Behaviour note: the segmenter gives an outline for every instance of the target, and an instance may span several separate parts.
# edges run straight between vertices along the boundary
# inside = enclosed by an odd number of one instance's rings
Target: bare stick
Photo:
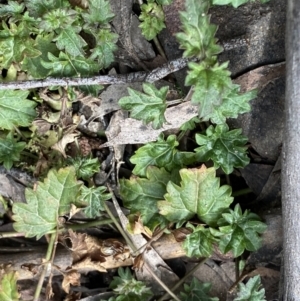
[[[184,58],[180,58],[169,62],[161,67],[155,69],[150,72],[141,71],[127,74],[113,75],[109,75],[97,76],[86,78],[48,78],[40,80],[19,81],[4,83],[0,83],[0,90],[10,89],[8,90],[17,89],[29,89],[46,87],[53,86],[76,86],[105,85],[118,84],[138,82],[147,82],[152,83],[161,79],[165,77],[171,73],[175,72],[187,66],[189,60]]]

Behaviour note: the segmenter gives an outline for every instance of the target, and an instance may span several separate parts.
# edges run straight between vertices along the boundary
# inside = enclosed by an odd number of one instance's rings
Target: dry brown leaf
[[[79,272],[78,274],[78,271],[74,269],[70,269],[64,273],[64,277],[63,279],[62,286],[63,290],[67,293],[69,293],[70,287],[70,285],[75,286],[79,286],[80,284],[80,278],[81,276]]]
[[[69,218],[68,218],[69,220],[77,213],[81,211],[81,208],[76,207],[74,204],[71,204],[71,210],[70,208]]]
[[[92,261],[91,258],[88,257],[78,262],[72,266],[73,268],[78,270],[81,272],[86,272],[96,270],[100,272],[107,272],[107,271],[102,265],[100,262]]]
[[[87,255],[87,246],[85,240],[87,234],[83,233],[77,233],[70,229],[69,232],[69,238],[72,244],[72,247],[70,248],[72,252],[73,261],[75,264],[78,260],[79,261]]]
[[[173,107],[166,109],[165,116],[168,123],[164,125],[161,129],[155,130],[150,125],[146,125],[141,121],[130,118],[125,119],[123,122],[118,125],[120,130],[118,134],[112,133],[109,131],[106,132],[107,137],[109,137],[108,142],[100,146],[103,147],[113,146],[121,144],[143,144],[147,143],[151,141],[156,141],[160,133],[167,130],[177,129],[181,127],[182,124],[188,121],[194,117],[198,115],[198,107],[191,104],[192,102],[188,101]]]
[[[142,271],[144,263],[143,254],[141,254],[137,256],[134,260],[133,269],[137,271]]]
[[[61,139],[51,147],[51,148],[60,152],[64,157],[65,158],[67,158],[67,156],[65,152],[65,148],[67,145],[68,144],[74,142],[76,137],[78,137],[79,133],[70,133],[65,135],[64,135],[62,139]]]
[[[141,218],[140,215],[131,215],[128,217],[129,221],[129,222],[127,226],[127,230],[132,234],[143,234],[149,238],[151,238],[153,234],[151,230],[148,227],[144,226]]]

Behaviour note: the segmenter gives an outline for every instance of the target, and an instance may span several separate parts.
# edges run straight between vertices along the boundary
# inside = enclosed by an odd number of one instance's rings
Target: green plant
[[[146,287],[144,283],[135,279],[130,272],[129,268],[119,268],[118,271],[119,276],[115,276],[113,280],[110,285],[110,288],[114,290],[112,291],[119,296],[109,298],[109,301],[147,301],[153,294],[150,288]]]
[[[130,215],[138,215],[145,226],[152,230],[174,224],[179,228],[184,226],[190,230],[183,244],[188,256],[209,257],[215,244],[224,253],[231,251],[237,257],[246,250],[253,251],[259,248],[261,242],[260,235],[266,227],[257,216],[247,210],[243,213],[239,205],[230,210],[233,199],[230,185],[221,185],[216,173],[219,167],[228,175],[236,168],[242,168],[249,162],[246,145],[247,139],[241,135],[241,130],[229,130],[225,118],[234,118],[250,110],[249,103],[257,94],[253,91],[242,94],[238,86],[231,81],[228,63],[219,64],[216,57],[222,50],[215,37],[217,27],[210,23],[208,12],[211,4],[209,0],[186,0],[186,12],[181,12],[182,32],[176,35],[184,57],[198,60],[188,64],[189,70],[185,83],[192,88],[191,102],[198,107],[199,115],[183,125],[181,130],[196,129],[198,123],[212,122],[205,130],[196,134],[195,139],[199,147],[193,152],[184,152],[179,149],[179,140],[176,135],[160,136],[156,142],[149,143],[139,148],[130,160],[135,166],[130,180],[120,179],[120,192],[123,203],[130,211]],[[10,1],[5,5],[0,5],[2,24],[0,28],[0,68],[8,71],[3,81],[18,80],[18,73],[23,72],[26,79],[53,77],[91,76],[113,63],[118,36],[111,31],[110,22],[113,16],[107,0],[90,0],[88,8],[74,7],[67,1],[55,0],[47,1],[27,0],[22,3]],[[55,233],[63,228],[59,218],[70,213],[72,205],[83,209],[87,218],[100,217],[100,212],[107,210],[105,202],[111,198],[105,187],[87,187],[77,179],[88,181],[99,168],[99,161],[90,157],[77,157],[66,161],[60,155],[61,164],[50,164],[45,168],[48,173],[47,177],[38,183],[36,190],[28,188],[26,192],[26,204],[18,203],[13,205],[14,228],[26,236],[39,238],[44,235]],[[51,110],[44,115],[46,128],[44,132],[35,125],[30,134],[20,128],[30,126],[36,116],[35,106],[44,99],[36,92],[8,91],[0,91],[0,160],[8,170],[18,161],[25,146],[34,153],[55,157],[53,147],[63,136],[73,141],[76,137],[68,132],[68,126],[61,121],[61,116]],[[119,103],[122,108],[131,112],[131,117],[150,123],[156,130],[166,122],[165,116],[167,87],[156,89],[153,84],[143,83],[144,93],[129,89],[129,96],[121,98]],[[135,280],[128,269],[119,269],[119,274],[110,285],[117,295],[109,300],[148,300],[153,294],[143,283]],[[141,6],[141,28],[147,39],[152,40],[164,26],[162,5],[171,4],[169,0],[149,1]],[[181,293],[182,300],[218,300],[207,296],[210,284],[200,284],[195,278]],[[241,284],[239,300],[263,300],[264,291],[259,289],[260,279],[254,278],[245,285]],[[55,87],[56,95],[62,98],[67,94],[73,100],[76,92],[70,88],[65,90]],[[103,87],[80,86],[81,90],[95,95]],[[239,5],[245,0],[225,0],[212,3]],[[206,168],[202,163],[212,160],[214,167]],[[54,110],[62,110],[62,105],[59,97],[59,106],[50,106]],[[53,124],[57,127],[57,131],[49,130]],[[88,44],[88,37],[95,42]],[[59,165],[68,167],[57,169]],[[197,225],[190,223],[191,218]]]

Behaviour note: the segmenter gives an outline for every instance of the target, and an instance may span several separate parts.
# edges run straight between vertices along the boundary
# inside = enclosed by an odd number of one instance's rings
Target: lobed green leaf
[[[68,164],[74,166],[74,167],[76,171],[76,176],[78,179],[82,179],[88,181],[95,173],[99,171],[100,167],[100,163],[98,159],[99,158],[92,158],[89,156],[87,157],[79,157],[71,158],[68,160]]]
[[[241,134],[242,130],[238,129],[229,131],[228,125],[224,124],[215,126],[209,126],[206,131],[206,135],[196,134],[196,143],[201,146],[195,149],[199,161],[205,162],[211,159],[214,163],[214,167],[217,168],[221,167],[226,174],[230,174],[233,170],[233,168],[242,168],[246,166],[249,162],[246,152],[247,148],[245,145],[247,141],[247,138]]]
[[[5,139],[0,138],[0,163],[4,162],[3,163],[4,167],[9,170],[13,165],[13,163],[19,161],[20,159],[20,155],[23,149],[25,148],[26,144],[25,142],[17,142],[14,138],[12,132],[10,132]]]
[[[187,227],[192,229],[193,231],[192,233],[187,235],[186,238],[182,244],[182,246],[185,251],[187,256],[190,257],[207,257],[207,258],[211,256],[213,252],[213,244],[217,242],[217,240],[211,233],[209,229],[210,228],[206,228],[201,225],[195,227],[191,224],[189,223],[188,222]]]
[[[99,24],[101,25],[109,22],[113,19],[114,15],[111,10],[110,3],[109,1],[105,0],[89,0],[89,5],[88,12],[82,14],[83,17],[86,22],[92,24]]]
[[[35,18],[41,17],[45,14],[56,9],[60,9],[62,10],[65,8],[71,8],[70,2],[69,1],[61,0],[24,0],[26,7],[29,12],[30,16],[34,17]]]
[[[257,94],[256,90],[249,91],[240,95],[239,90],[239,85],[233,85],[232,89],[229,94],[224,97],[220,106],[214,107],[214,110],[210,113],[203,117],[202,121],[209,121],[209,120],[213,123],[217,124],[221,124],[225,123],[227,118],[237,118],[239,114],[242,114],[250,111],[251,109],[249,101],[255,98]]]
[[[87,44],[82,37],[78,34],[80,30],[80,28],[74,26],[70,26],[61,30],[58,36],[54,38],[54,41],[56,41],[57,48],[60,50],[64,50],[73,57],[82,56],[86,53],[83,49]]]
[[[107,190],[107,188],[103,186],[95,187],[90,187],[82,186],[81,189],[81,200],[87,204],[87,206],[84,211],[85,215],[89,218],[95,218],[101,215],[99,211],[105,211],[105,208],[103,204],[105,201],[111,199],[111,194],[109,193],[105,193]]]
[[[162,133],[156,142],[148,143],[138,149],[135,153],[130,159],[131,163],[136,164],[132,172],[136,175],[145,176],[146,174],[147,167],[153,165],[153,166],[164,167],[167,171],[171,171],[174,169],[178,169],[182,167],[190,164],[194,162],[195,158],[194,153],[188,152],[181,152],[176,148],[179,144],[177,140],[175,135],[171,135],[167,137],[167,140],[164,140]]]
[[[217,39],[215,38],[215,34],[217,30],[217,26],[210,24],[210,18],[207,14],[210,4],[210,0],[185,0],[185,11],[180,13],[180,18],[182,25],[183,32],[177,33],[176,36],[180,44],[180,48],[184,49],[183,57],[197,57],[201,59],[208,58],[218,54],[222,51],[222,47],[217,44],[216,45]]]
[[[126,110],[131,111],[131,117],[139,120],[143,120],[147,124],[152,122],[152,128],[156,129],[160,128],[166,120],[164,116],[165,111],[167,107],[166,100],[166,96],[168,91],[168,87],[163,87],[159,90],[152,84],[148,83],[144,83],[143,86],[144,93],[128,88],[128,92],[130,96],[123,97],[119,100],[119,104],[122,109]]]
[[[218,301],[219,299],[215,297],[216,298],[211,297],[208,295],[211,288],[211,283],[201,283],[194,277],[189,285],[188,284],[184,284],[184,292],[180,292],[180,300],[185,301]]]
[[[146,178],[141,178],[134,176],[129,179],[130,180],[122,179],[120,181],[120,193],[123,203],[126,208],[130,209],[130,213],[139,213],[141,216],[144,225],[148,226],[152,230],[158,226],[162,227],[167,224],[167,220],[162,216],[158,212],[157,201],[162,200],[164,195],[166,192],[166,186],[172,175],[163,168],[159,169],[158,167],[152,166],[148,166],[146,174]]]
[[[9,130],[14,129],[14,127],[23,126],[29,126],[30,124],[36,116],[36,113],[34,109],[36,105],[36,103],[27,99],[29,92],[20,90],[0,90],[0,128],[8,129]]]
[[[21,300],[19,298],[20,296],[18,292],[17,277],[17,272],[9,272],[5,274],[4,274],[2,280],[1,278],[0,291],[0,300],[3,301],[17,301]]]
[[[139,17],[139,19],[143,22],[138,26],[142,29],[142,33],[147,40],[151,40],[155,38],[160,31],[164,28],[165,28],[164,19],[164,13],[162,7],[153,1],[148,1],[148,3],[146,4],[142,4],[140,8],[141,8],[141,13]]]
[[[194,92],[191,99],[192,103],[199,106],[199,118],[207,120],[207,116],[211,115],[215,111],[216,107],[219,107],[222,103],[224,97],[229,93],[232,88],[232,82],[230,76],[230,72],[227,70],[228,62],[224,63],[220,65],[216,63],[212,66],[205,61],[199,63],[195,63],[193,62],[189,63],[189,69],[188,74],[185,80],[185,84],[188,85],[194,86]]]
[[[267,227],[262,221],[261,223],[259,216],[253,213],[250,213],[247,209],[243,214],[239,204],[237,204],[234,209],[235,210],[230,209],[226,212],[222,214],[222,218],[218,222],[219,230],[210,229],[213,235],[220,238],[219,245],[220,250],[225,254],[231,250],[236,258],[239,256],[246,250],[250,251],[254,251],[258,249],[261,245],[261,237],[258,235],[265,231]]]
[[[13,208],[13,218],[16,222],[12,225],[16,231],[25,233],[25,237],[32,237],[36,236],[37,240],[50,231],[55,230],[58,225],[58,217],[69,212],[71,204],[76,204],[77,198],[79,194],[81,183],[76,180],[75,173],[75,169],[72,167],[68,167],[58,170],[50,170],[44,182],[38,182],[36,190],[33,190],[28,188],[25,190],[26,204],[22,203],[14,203]]]
[[[89,58],[92,60],[96,60],[99,64],[99,69],[107,68],[113,61],[114,63],[114,53],[117,49],[116,42],[117,44],[118,39],[118,35],[114,33],[107,29],[98,29],[97,32],[91,32],[95,38],[96,47],[91,50],[91,54]]]
[[[241,282],[239,283],[238,290],[239,288],[238,296],[232,301],[266,301],[265,296],[265,289],[261,288],[261,280],[259,275],[257,275],[249,279],[246,285]]]
[[[42,64],[42,61],[50,63],[50,61],[48,58],[48,53],[50,53],[56,56],[60,55],[59,54],[59,51],[54,42],[53,41],[53,34],[48,34],[50,35],[38,35],[35,40],[36,44],[36,48],[39,52],[40,50],[41,55],[37,57],[25,57],[25,58],[22,63],[22,69],[26,71],[33,77],[37,79],[42,78],[46,78],[49,74],[51,72],[50,69],[45,68]]]
[[[182,180],[180,186],[170,182],[167,185],[167,192],[164,197],[166,201],[159,201],[157,204],[160,214],[164,215],[170,222],[180,222],[190,220],[196,213],[200,220],[212,227],[216,225],[223,212],[229,207],[233,200],[231,196],[231,187],[227,185],[220,186],[220,179],[216,177],[216,171],[213,167],[207,169],[204,165],[200,168],[188,169],[180,169],[180,176]]]

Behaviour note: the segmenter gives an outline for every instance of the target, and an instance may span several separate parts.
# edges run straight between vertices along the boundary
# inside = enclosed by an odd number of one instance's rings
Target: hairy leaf
[[[71,9],[63,9],[59,8],[57,9],[48,11],[43,17],[41,23],[40,21],[39,27],[45,31],[46,33],[50,33],[54,31],[58,33],[67,29],[70,31],[70,27],[72,27],[74,32],[80,32],[80,27],[76,26],[76,22],[78,19],[78,14],[75,10]],[[64,36],[70,39],[67,34]]]
[[[148,83],[144,83],[143,86],[144,93],[128,88],[128,92],[130,96],[123,97],[119,100],[119,104],[122,109],[126,110],[131,111],[131,117],[139,120],[143,120],[147,124],[152,122],[152,128],[156,129],[160,128],[166,120],[164,116],[165,111],[167,107],[166,100],[166,96],[168,91],[168,87],[163,87],[159,90],[152,84]]]
[[[20,90],[0,90],[0,128],[9,129],[9,130],[19,126],[29,126],[30,124],[36,116],[36,113],[34,109],[36,105],[36,103],[27,99],[29,92]]]
[[[62,10],[65,8],[70,8],[71,6],[69,2],[70,1],[60,0],[25,0],[26,7],[29,12],[30,16],[32,16],[36,18],[41,17],[45,14],[56,9],[60,9]]]
[[[148,301],[151,296],[153,296],[151,289],[145,286],[144,282],[138,281],[132,276],[129,268],[119,268],[118,271],[119,276],[115,276],[110,285],[110,287],[114,292],[119,294],[119,296],[110,298],[109,301]]]
[[[180,128],[180,130],[184,131],[191,130],[195,129],[196,125],[196,124],[200,122],[200,120],[197,116],[195,117],[194,117],[190,120],[184,123]]]
[[[136,165],[132,172],[136,175],[145,176],[146,172],[148,166],[152,165],[160,167],[164,167],[167,171],[171,171],[176,168],[178,169],[186,165],[193,163],[195,159],[194,157],[194,153],[184,152],[178,151],[177,147],[179,144],[177,140],[175,135],[168,136],[167,140],[164,140],[163,135],[159,135],[157,142],[148,143],[138,149],[135,153],[130,159],[131,162]]]
[[[239,90],[239,85],[234,85],[228,95],[225,96],[220,106],[214,108],[212,112],[203,117],[202,121],[206,121],[210,120],[213,123],[218,124],[222,124],[226,122],[226,118],[237,118],[239,114],[242,114],[250,111],[251,109],[249,101],[255,98],[257,94],[256,90],[249,91],[240,95]]]
[[[147,178],[141,178],[133,176],[129,180],[125,179],[120,179],[120,193],[123,203],[126,208],[130,209],[130,213],[140,213],[142,220],[143,224],[147,226],[152,230],[159,226],[163,227],[166,223],[166,219],[162,216],[158,214],[157,201],[162,200],[164,195],[166,192],[166,186],[168,182],[171,178],[171,174],[167,172],[164,168],[159,169],[159,168],[150,165],[147,169]]]
[[[174,1],[172,0],[157,0],[156,2],[160,5],[169,5]]]
[[[107,68],[114,60],[114,54],[113,54],[117,49],[116,42],[117,44],[118,39],[118,35],[114,33],[107,29],[98,29],[97,32],[93,33],[94,36],[96,41],[96,47],[91,50],[90,60],[96,60],[99,64],[99,69]]]
[[[19,298],[20,296],[18,292],[17,279],[17,273],[15,272],[11,272],[4,274],[2,280],[1,278],[0,291],[0,300],[3,301],[19,301]]]
[[[227,5],[231,4],[234,8],[240,7],[239,6],[248,2],[250,1],[248,0],[212,0],[212,4],[215,5]]]
[[[84,211],[86,216],[89,218],[97,218],[95,217],[102,215],[98,212],[100,211],[104,211],[105,209],[103,203],[107,200],[111,199],[111,194],[109,193],[105,193],[107,189],[103,186],[96,187],[91,187],[89,188],[85,186],[81,186],[81,197],[83,201],[87,203],[87,206]]]
[[[247,138],[241,134],[242,130],[241,129],[237,129],[229,131],[228,124],[222,124],[215,127],[209,126],[206,131],[206,135],[196,134],[196,143],[201,146],[195,149],[198,155],[198,160],[203,162],[210,160],[214,161],[214,167],[217,168],[221,167],[226,174],[230,174],[233,170],[233,168],[243,168],[249,163],[249,159],[246,153],[247,147],[245,147],[246,141],[247,143]]]
[[[216,44],[217,40],[215,37],[215,34],[217,30],[217,26],[210,24],[210,18],[207,14],[210,4],[210,0],[185,0],[185,11],[180,13],[180,19],[182,23],[183,32],[177,33],[176,36],[180,44],[180,48],[185,50],[183,54],[184,57],[197,57],[202,59],[216,55],[222,51],[222,47]]]
[[[2,30],[0,30],[0,57],[1,55],[0,64],[0,68],[9,68],[10,64],[15,62],[18,63],[22,61],[26,57],[38,57],[41,53],[35,47],[35,42],[30,36],[31,33],[36,33],[37,29],[34,29],[33,24],[29,24],[36,22],[33,20],[27,20],[27,22],[22,22],[18,24],[11,23],[9,28],[3,20],[2,22]]]
[[[95,74],[99,69],[99,65],[95,62],[84,57],[80,56],[74,58],[63,52],[59,52],[59,58],[48,52],[48,61],[40,61],[43,67],[50,70],[51,76],[63,77],[82,76],[86,76]]]
[[[165,201],[159,201],[157,204],[161,214],[165,216],[170,221],[175,222],[186,221],[192,218],[196,213],[200,220],[211,226],[215,226],[222,214],[229,206],[233,200],[231,196],[231,187],[227,185],[220,186],[220,179],[216,177],[216,170],[213,168],[206,168],[203,164],[201,168],[187,169],[180,169],[180,175],[182,180],[180,186],[170,182],[167,185],[167,192],[165,195]]]
[[[165,28],[164,19],[164,14],[163,10],[161,6],[156,4],[154,1],[152,2],[149,1],[147,4],[142,4],[141,7],[141,13],[139,17],[139,19],[143,22],[138,26],[142,29],[142,33],[147,40],[151,40],[156,37],[157,34],[164,28]]]
[[[199,106],[199,117],[207,120],[207,116],[213,113],[216,108],[222,104],[223,97],[227,95],[232,87],[232,82],[230,76],[230,72],[227,70],[228,62],[224,63],[221,66],[217,63],[211,66],[204,61],[200,63],[189,63],[190,70],[185,80],[185,84],[188,85],[194,86],[194,92],[191,99],[192,103]]]
[[[61,50],[65,50],[70,55],[75,57],[80,56],[85,54],[83,47],[87,45],[87,44],[79,34],[80,28],[72,25],[60,31],[60,34],[56,37],[55,37],[54,41],[56,41],[57,48]]]
[[[53,41],[53,34],[49,34],[51,35],[38,35],[35,40],[37,44],[36,49],[41,52],[41,55],[37,57],[31,58],[27,57],[23,60],[22,65],[22,69],[26,71],[33,77],[37,79],[40,78],[44,78],[48,76],[50,72],[50,70],[44,67],[41,63],[41,61],[50,62],[48,58],[48,53],[52,53],[54,55],[59,55],[59,51],[54,42]]]
[[[185,284],[184,285],[184,292],[180,292],[180,300],[185,301],[217,301],[220,299],[210,297],[208,294],[211,288],[211,283],[200,283],[195,276],[190,284],[191,285]]]
[[[266,301],[265,296],[265,289],[261,287],[261,280],[259,275],[257,275],[249,279],[246,285],[241,282],[239,283],[238,290],[239,288],[238,296],[233,300],[236,301]]]
[[[6,4],[0,4],[0,15],[2,18],[5,17],[9,16],[12,17],[18,17],[23,11],[25,7],[24,3],[19,4],[17,1],[8,1],[8,3]]]
[[[70,158],[68,162],[70,164],[68,165],[73,165],[76,171],[76,175],[78,179],[89,180],[94,174],[100,170],[100,163],[98,159],[99,158],[83,157],[77,157],[73,158]]]
[[[21,151],[25,148],[26,144],[25,142],[17,142],[14,138],[12,132],[10,132],[5,139],[0,138],[0,163],[4,162],[3,163],[3,164],[6,169],[10,169],[13,165],[13,163],[20,160],[20,155]]]
[[[261,223],[259,216],[253,213],[250,213],[247,209],[243,214],[239,204],[237,204],[234,209],[235,210],[228,209],[228,211],[222,214],[222,218],[218,222],[219,227],[219,231],[214,229],[210,229],[213,235],[220,238],[219,247],[224,254],[231,250],[236,258],[239,256],[246,250],[250,251],[254,251],[258,249],[261,245],[261,239],[259,235],[265,231],[267,227],[262,221]]]
[[[110,3],[109,1],[105,0],[89,0],[89,4],[88,13],[83,13],[82,15],[84,19],[87,23],[96,24],[104,24],[109,22],[113,19],[114,15],[111,10]]]
[[[193,231],[192,233],[187,235],[186,238],[182,244],[182,246],[185,251],[187,256],[190,257],[209,257],[212,255],[213,251],[213,243],[217,243],[217,240],[211,233],[209,229],[204,227],[201,225],[194,227],[192,224],[188,223],[187,227],[192,229]]]
[[[58,217],[69,212],[70,208],[70,205],[76,203],[80,189],[81,183],[76,180],[75,174],[75,170],[72,166],[58,170],[50,170],[44,182],[38,182],[36,190],[33,190],[28,188],[25,190],[26,204],[22,203],[14,203],[13,208],[13,218],[15,222],[13,225],[14,229],[19,232],[24,232],[26,237],[32,237],[36,236],[38,239],[48,232],[55,229],[58,225]]]

